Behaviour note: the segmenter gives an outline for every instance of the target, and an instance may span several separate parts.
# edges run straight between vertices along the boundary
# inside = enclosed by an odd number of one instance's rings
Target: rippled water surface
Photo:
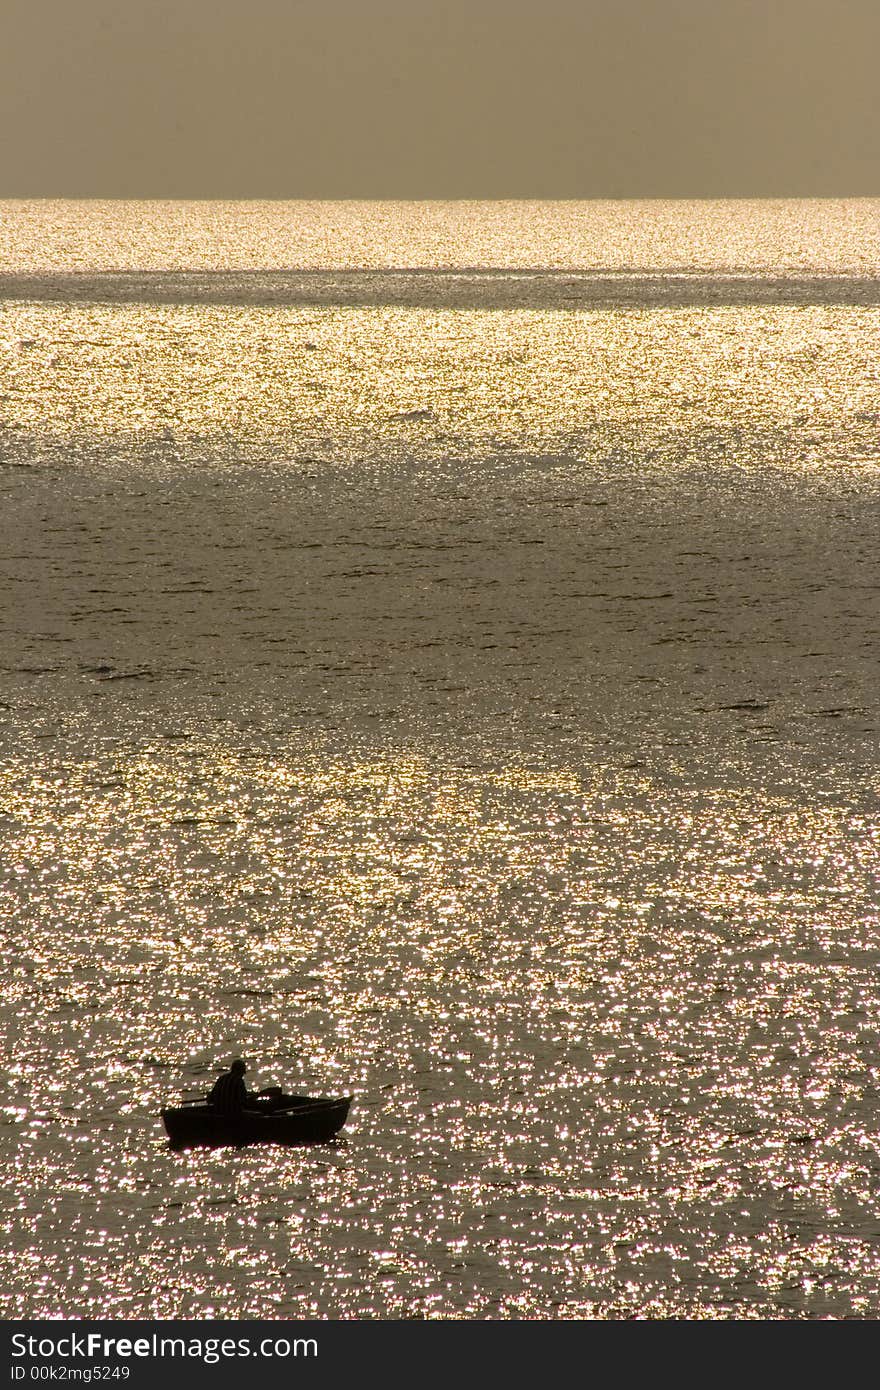
[[[878,918],[878,426],[880,422],[880,204],[860,201],[758,204],[0,204],[0,922],[4,950],[0,1311],[7,1315],[426,1317],[875,1316],[880,1308],[880,922]],[[157,1115],[164,1102],[207,1089],[219,1063],[242,1051],[259,1082],[356,1097],[344,1139],[328,1147],[170,1152]]]

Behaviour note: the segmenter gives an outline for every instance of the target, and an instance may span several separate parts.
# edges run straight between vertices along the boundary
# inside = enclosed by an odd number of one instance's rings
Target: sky
[[[880,0],[0,0],[0,197],[356,198],[533,198],[880,195],[880,102],[877,97]]]

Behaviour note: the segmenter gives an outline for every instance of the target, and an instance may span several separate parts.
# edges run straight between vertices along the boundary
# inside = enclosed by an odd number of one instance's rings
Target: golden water
[[[4,945],[1,1306],[6,1316],[875,1316],[880,1295],[878,1178],[877,433],[880,411],[877,204],[2,205],[0,678],[0,921]],[[207,1088],[217,1064],[241,1051],[259,1080],[356,1097],[344,1142],[332,1148],[171,1153],[156,1114],[169,1098]]]

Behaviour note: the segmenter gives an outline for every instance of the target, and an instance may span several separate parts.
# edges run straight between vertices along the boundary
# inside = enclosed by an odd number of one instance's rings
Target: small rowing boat
[[[162,1119],[172,1147],[185,1148],[199,1145],[220,1146],[240,1146],[264,1143],[288,1145],[326,1143],[345,1125],[352,1097],[336,1099],[283,1095],[275,1095],[264,1104],[257,1103],[234,1114],[225,1114],[202,1102],[161,1110]]]

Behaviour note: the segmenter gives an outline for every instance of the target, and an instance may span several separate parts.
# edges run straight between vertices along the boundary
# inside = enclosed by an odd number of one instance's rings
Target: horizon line
[[[853,192],[819,193],[649,193],[564,195],[510,194],[483,195],[467,194],[421,196],[388,194],[279,194],[85,193],[0,193],[0,202],[253,202],[368,203],[387,202],[420,204],[427,203],[532,203],[651,202],[744,202],[879,201],[879,189],[876,193]]]

